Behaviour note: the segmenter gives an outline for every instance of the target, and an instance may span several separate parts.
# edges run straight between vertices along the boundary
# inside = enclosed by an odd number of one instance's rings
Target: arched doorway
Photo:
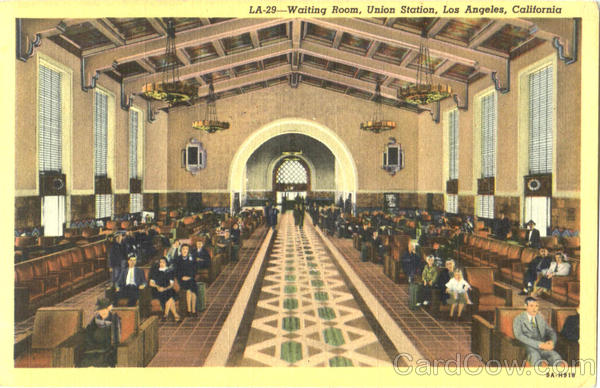
[[[358,186],[358,176],[355,162],[349,149],[336,133],[319,123],[309,120],[297,118],[287,118],[268,123],[250,135],[238,149],[231,162],[229,174],[229,190],[233,209],[233,201],[237,194],[240,199],[244,200],[247,186],[246,173],[246,164],[253,153],[265,142],[274,137],[285,134],[300,134],[308,136],[322,143],[334,156],[336,166],[340,166],[339,172],[336,176],[336,191],[345,198],[350,194],[354,205]]]
[[[305,199],[307,193],[311,188],[311,177],[309,168],[305,161],[295,156],[286,156],[278,161],[273,170],[272,179],[272,185],[276,201],[282,205],[282,210],[284,211],[290,208],[290,203],[294,202],[299,198]]]

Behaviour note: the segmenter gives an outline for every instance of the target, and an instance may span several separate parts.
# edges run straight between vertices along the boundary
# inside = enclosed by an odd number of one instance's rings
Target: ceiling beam
[[[433,37],[437,35],[451,20],[450,18],[438,18],[429,28],[427,32],[427,36],[429,37]]]
[[[385,21],[385,26],[390,27],[394,25],[397,19],[395,18],[387,18]]]
[[[183,67],[179,68],[180,79],[183,80],[192,78],[222,70],[230,69],[233,67],[255,62],[275,56],[291,52],[291,46],[289,41],[284,41],[277,44],[234,54],[205,61],[199,62]],[[161,74],[157,73],[152,75],[137,75],[124,79],[124,83],[128,91],[133,92],[139,92],[146,83],[161,82]]]
[[[250,31],[250,35],[253,47],[256,48],[260,47],[260,41],[259,39],[257,30],[252,30],[254,31]]]
[[[349,87],[369,93],[374,93],[375,87],[373,83],[349,77],[343,75],[312,67],[305,66],[299,71],[301,74],[324,80],[334,82]],[[385,86],[381,86],[381,96],[392,99],[397,99],[397,93],[395,88],[390,88]]]
[[[156,70],[148,61],[144,59],[140,59],[140,60],[135,61],[148,72],[151,73],[155,73],[156,71]]]
[[[376,41],[372,41],[372,42],[366,54],[366,57],[370,58],[374,58],[373,57],[377,51],[380,45],[380,43]]]
[[[61,33],[68,27],[90,21],[92,19],[64,19],[60,20],[56,19],[28,19],[22,19],[22,29],[29,34],[36,35],[34,34],[39,34],[43,37],[45,37]]]
[[[179,49],[175,51],[175,54],[179,61],[183,63],[184,66],[187,66],[191,64],[190,60],[186,53],[184,51],[186,50],[180,49]]]
[[[416,58],[418,54],[418,50],[410,50],[402,59],[399,65],[401,67],[406,67]]]
[[[325,59],[329,61],[341,63],[354,67],[369,71],[377,74],[395,78],[407,82],[416,82],[417,71],[412,69],[395,65],[380,62],[380,61],[364,57],[356,54],[327,47],[314,43],[304,41],[300,51],[307,54]],[[448,84],[455,90],[464,90],[465,84],[454,80],[448,79],[433,75],[432,78],[434,83]]]
[[[221,41],[222,40],[217,40],[213,42],[212,43],[212,44],[216,52],[219,57],[223,57],[226,55],[225,50]]]
[[[211,24],[209,18],[201,18],[199,19],[203,26]]]
[[[165,36],[167,33],[166,28],[163,24],[161,20],[158,18],[147,18],[147,20],[155,30],[160,36]]]
[[[219,23],[187,30],[178,34],[175,41],[177,49],[192,46],[196,46],[231,36],[233,33],[240,34],[282,23],[281,19],[244,19],[234,19]],[[86,72],[90,74],[96,71],[110,68],[112,63],[116,61],[120,63],[135,60],[144,57],[163,54],[165,47],[164,36],[145,40],[145,41],[105,50],[99,53],[91,55],[86,55],[87,65]]]
[[[333,42],[332,47],[336,49],[340,46],[343,34],[343,32],[338,30],[335,35]]]
[[[291,22],[292,30],[292,45],[293,49],[297,49],[299,48],[301,43],[302,31],[301,29],[302,25],[302,21],[299,19],[295,19]]]
[[[504,27],[507,23],[503,21],[495,20],[482,29],[474,38],[473,37],[467,46],[471,48],[476,48],[479,46],[499,31]]]
[[[409,48],[417,51],[423,39],[417,34],[407,32],[400,30],[394,29],[357,19],[338,18],[340,19],[312,19],[311,23],[320,25],[326,28],[344,31],[356,36],[372,40],[375,40],[396,46]],[[480,52],[476,50],[459,45],[434,39],[429,39],[428,43],[431,55],[451,60],[474,67],[477,62],[481,71],[487,73],[501,69],[505,66],[505,60],[509,55],[494,55]]]
[[[287,66],[283,65],[267,70],[242,76],[240,77],[214,83],[213,85],[215,93],[217,93],[252,85],[256,83],[266,81],[285,76],[291,73],[291,69]],[[208,96],[209,88],[208,84],[198,88],[198,97],[203,97]]]
[[[451,60],[446,60],[444,63],[439,66],[438,67],[434,72],[435,75],[440,76],[443,74],[454,65],[454,62],[450,61]]]
[[[89,21],[92,26],[108,39],[116,46],[121,46],[125,44],[125,39],[115,30],[114,30],[103,21],[105,20],[93,19]]]

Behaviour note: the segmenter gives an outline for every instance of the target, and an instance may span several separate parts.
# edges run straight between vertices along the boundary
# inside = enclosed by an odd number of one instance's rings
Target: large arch
[[[339,165],[344,167],[336,176],[340,177],[339,190],[352,195],[353,203],[355,203],[358,186],[358,175],[355,162],[349,149],[337,134],[325,126],[314,121],[298,118],[284,118],[268,123],[251,134],[239,147],[230,164],[228,187],[230,193],[231,209],[233,209],[233,203],[234,193],[244,193],[246,189],[246,165],[249,158],[263,143],[276,136],[287,134],[303,134],[321,142],[331,151]]]

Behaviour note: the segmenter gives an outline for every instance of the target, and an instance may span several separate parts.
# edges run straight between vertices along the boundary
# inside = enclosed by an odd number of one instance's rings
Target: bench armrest
[[[506,300],[506,306],[512,306],[512,288],[503,284],[498,282],[494,282],[494,291],[495,295],[501,297]]]

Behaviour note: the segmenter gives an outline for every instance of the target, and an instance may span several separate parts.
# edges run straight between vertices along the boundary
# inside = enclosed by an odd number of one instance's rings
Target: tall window
[[[139,115],[136,110],[131,109],[130,112],[129,139],[129,178],[138,178],[138,147]]]
[[[492,93],[481,98],[481,165],[482,177],[494,177],[496,173],[496,144],[497,122],[497,107],[496,94]]]
[[[108,177],[108,116],[108,95],[98,90],[94,94],[95,99],[94,104],[94,145],[95,167],[95,176],[104,177]],[[107,218],[112,216],[112,194],[95,194],[95,215],[97,219],[102,218]]]
[[[553,135],[552,129],[553,99],[553,69],[551,65],[534,72],[529,75],[529,170],[530,174],[552,173]]]
[[[39,134],[38,138],[39,148],[39,170],[41,173],[48,172],[61,172],[62,168],[62,90],[61,73],[50,68],[40,64],[39,69],[38,121]]]
[[[130,196],[130,213],[138,213],[143,211],[143,195],[140,193],[131,193]]]
[[[292,159],[288,159],[283,162],[279,168],[277,172],[276,179],[276,183],[283,184],[308,184],[308,173],[304,166],[300,161]]]
[[[490,219],[494,218],[494,195],[478,195],[477,198],[478,203],[477,210],[478,208],[477,215],[480,218],[486,218]]]
[[[449,179],[458,179],[458,144],[459,139],[458,118],[458,110],[453,110],[448,114],[449,122]]]

